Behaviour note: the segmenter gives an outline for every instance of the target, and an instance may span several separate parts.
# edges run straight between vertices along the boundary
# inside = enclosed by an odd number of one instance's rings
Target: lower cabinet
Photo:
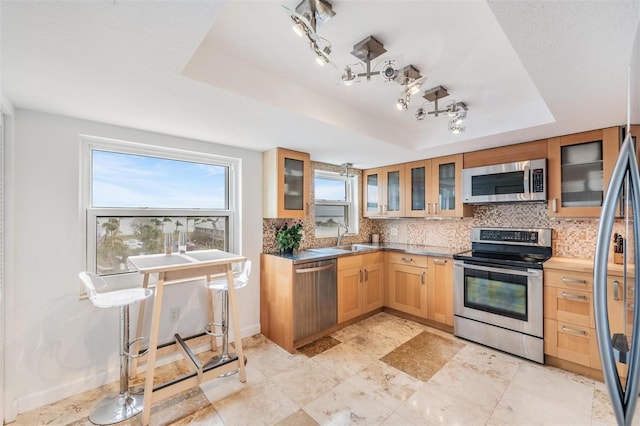
[[[427,256],[409,254],[394,252],[387,252],[387,284],[388,290],[387,305],[393,309],[427,319],[428,310],[427,301],[428,297],[427,278]]]
[[[544,346],[545,354],[573,363],[601,371],[601,361],[599,355],[595,325],[593,299],[593,279],[592,262],[575,259],[559,262],[556,258],[545,263],[544,276]],[[633,315],[633,278],[627,280],[627,297],[624,296],[623,278],[610,269],[607,284],[607,299],[611,332],[630,336]],[[627,364],[617,362],[617,368],[621,376],[627,376]]]
[[[358,255],[339,257],[337,266],[338,304],[338,323],[342,323],[384,306],[384,262],[383,251]]]
[[[453,259],[433,257],[428,257],[427,278],[427,319],[451,326],[453,326],[454,317],[453,282]]]

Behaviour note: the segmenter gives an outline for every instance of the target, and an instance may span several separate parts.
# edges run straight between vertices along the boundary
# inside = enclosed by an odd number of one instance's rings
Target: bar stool
[[[129,392],[129,357],[140,357],[146,355],[146,351],[135,355],[129,353],[129,348],[133,343],[147,339],[139,338],[129,342],[129,306],[149,298],[153,293],[152,289],[142,288],[136,288],[108,291],[106,281],[94,273],[88,272],[81,272],[79,276],[87,291],[89,298],[97,308],[107,308],[120,307],[120,388],[118,394],[108,396],[98,403],[91,412],[89,419],[95,425],[108,425],[124,421],[137,415],[142,411],[144,394],[134,395]]]
[[[209,291],[216,291],[221,292],[221,323],[211,322],[205,328],[205,333],[211,336],[222,338],[222,343],[221,354],[213,357],[205,364],[205,367],[218,366],[226,363],[237,358],[237,354],[228,352],[228,334],[229,312],[228,284],[226,275],[213,279],[205,284],[205,288]],[[240,264],[234,264],[232,268],[234,280],[234,288],[239,289],[245,287],[248,283],[249,276],[251,271],[251,260],[246,260],[243,266]],[[234,370],[224,375],[225,376],[235,374],[238,370]],[[220,333],[216,333],[216,327],[220,327]],[[235,301],[232,309],[236,310]]]

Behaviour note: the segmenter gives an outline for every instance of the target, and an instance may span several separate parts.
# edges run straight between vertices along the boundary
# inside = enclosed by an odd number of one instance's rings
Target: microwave
[[[462,174],[462,197],[463,203],[474,204],[494,203],[503,202],[521,202],[546,201],[546,159],[538,159],[517,162],[463,169]]]

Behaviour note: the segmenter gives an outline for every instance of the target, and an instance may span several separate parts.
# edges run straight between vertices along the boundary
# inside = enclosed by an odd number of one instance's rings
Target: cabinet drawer
[[[428,260],[427,256],[411,254],[396,252],[388,252],[387,256],[388,263],[398,264],[405,265],[427,268]]]
[[[557,356],[562,359],[593,368],[600,369],[600,360],[597,345],[597,339],[595,333],[595,329],[588,327],[577,326],[573,324],[557,321]]]
[[[560,322],[565,322],[584,327],[595,327],[593,312],[592,293],[576,290],[552,287],[545,287],[544,292],[544,297],[545,307],[544,305],[545,318],[556,319]]]
[[[364,266],[376,264],[380,264],[384,263],[384,252],[382,251],[376,251],[378,252],[362,254],[362,259],[363,257],[362,263]]]
[[[337,270],[342,270],[361,267],[363,263],[363,255],[354,255],[352,256],[344,256],[338,258],[337,266]]]
[[[544,282],[545,286],[550,286],[588,292],[593,292],[593,275],[589,273],[576,272],[572,271],[554,270],[544,270]]]

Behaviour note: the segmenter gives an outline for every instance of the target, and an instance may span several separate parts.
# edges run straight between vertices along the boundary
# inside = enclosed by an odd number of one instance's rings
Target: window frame
[[[97,265],[96,234],[95,226],[98,217],[130,217],[197,216],[204,217],[209,216],[226,217],[228,225],[227,233],[228,237],[227,251],[241,253],[240,226],[240,159],[203,152],[97,137],[85,135],[81,135],[81,165],[82,180],[81,215],[84,219],[82,226],[85,245],[84,256],[84,264],[87,271],[96,272]],[[96,208],[92,206],[93,195],[92,150],[105,151],[213,165],[227,167],[227,185],[226,189],[227,209],[177,208],[136,208],[124,207]],[[130,277],[137,276],[139,272],[131,272],[103,277],[118,282],[130,281]]]
[[[347,215],[346,217],[348,229],[348,234],[358,234],[359,230],[358,191],[358,175],[355,174],[348,177],[338,172],[334,172],[316,169],[313,176],[315,188],[315,179],[318,178],[329,180],[341,181],[345,183],[345,191],[346,201],[326,200],[315,198],[315,190],[314,191],[314,206],[322,205],[333,206],[347,206]],[[337,237],[337,235],[318,234],[318,227],[315,227],[314,234],[315,238],[330,238]],[[314,219],[313,223],[315,224],[315,208],[314,211]]]

